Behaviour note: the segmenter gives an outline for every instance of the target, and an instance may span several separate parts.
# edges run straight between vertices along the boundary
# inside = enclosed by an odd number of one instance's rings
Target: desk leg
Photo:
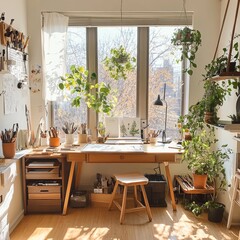
[[[169,168],[169,164],[168,162],[164,162],[165,168],[165,170],[166,174],[169,187],[170,195],[171,198],[173,211],[174,211],[178,210],[176,209],[176,205],[175,198],[173,190],[173,186],[172,182]]]
[[[77,165],[77,169],[75,181],[75,189],[79,189],[81,172],[82,166],[82,162],[78,162]]]
[[[71,165],[68,181],[67,188],[65,197],[63,210],[62,215],[66,215],[68,205],[69,199],[71,188],[73,178],[75,166],[75,163],[77,162],[73,161],[72,160]]]

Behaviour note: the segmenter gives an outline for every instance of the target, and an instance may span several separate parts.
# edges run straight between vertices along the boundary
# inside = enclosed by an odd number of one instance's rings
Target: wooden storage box
[[[28,199],[61,199],[61,186],[27,186],[28,190]]]
[[[27,210],[28,212],[35,213],[42,213],[57,212],[61,212],[62,209],[61,204],[61,199],[40,199],[42,200],[36,199],[29,199],[28,201]]]

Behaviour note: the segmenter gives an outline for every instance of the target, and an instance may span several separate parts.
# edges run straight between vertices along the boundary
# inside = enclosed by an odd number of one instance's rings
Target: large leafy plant
[[[101,112],[109,114],[114,106],[114,99],[110,99],[111,86],[103,82],[99,83],[96,82],[97,78],[97,74],[93,73],[89,76],[89,72],[82,66],[77,66],[73,65],[70,67],[71,73],[67,73],[64,77],[61,77],[62,82],[58,85],[60,89],[66,92],[66,96],[70,94],[74,96],[71,101],[72,106],[79,107],[81,104],[81,99],[86,103],[88,108],[92,108],[97,112]]]
[[[107,56],[103,61],[103,63],[107,72],[109,73],[110,77],[114,79],[115,80],[123,79],[126,80],[127,78],[127,74],[135,69],[136,65],[136,58],[131,56],[131,54],[127,52],[125,48],[124,48],[121,44],[119,48],[113,48],[110,50],[111,56],[109,57]]]

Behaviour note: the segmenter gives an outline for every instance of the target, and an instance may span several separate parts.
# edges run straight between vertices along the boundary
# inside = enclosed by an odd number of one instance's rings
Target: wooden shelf
[[[224,130],[232,132],[240,132],[240,124],[228,124],[224,126]]]
[[[185,182],[182,178],[182,177],[178,175],[176,176],[175,177],[176,181],[178,182],[182,190],[185,194],[213,194],[214,192],[214,188],[211,186],[207,185],[206,189],[195,189],[193,186],[192,182],[189,181]]]
[[[212,81],[220,81],[233,79],[238,80],[240,77],[240,72],[225,72],[221,74],[222,75],[215,76],[210,79]]]

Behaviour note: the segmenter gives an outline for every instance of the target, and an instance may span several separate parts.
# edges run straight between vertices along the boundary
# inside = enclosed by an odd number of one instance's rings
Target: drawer
[[[61,193],[61,186],[27,186],[28,190],[28,193]]]
[[[107,154],[95,153],[89,153],[87,162],[92,163],[134,163],[151,163],[155,162],[155,155],[141,153],[127,154],[117,154],[111,153]]]
[[[29,200],[28,201],[27,210],[30,214],[30,212],[35,213],[42,213],[57,212],[61,212],[62,209],[61,204],[61,200],[49,199],[51,200],[45,200],[31,199]]]
[[[61,186],[28,186],[28,199],[61,199]]]
[[[157,154],[156,157],[156,162],[175,162],[176,158],[176,154],[178,157],[178,154],[170,153],[160,153],[162,154]]]
[[[38,193],[40,194],[34,193],[29,193],[28,195],[28,199],[61,199],[61,194],[59,193]]]
[[[59,166],[55,166],[54,168],[31,168],[27,167],[26,170],[26,179],[55,179],[60,178],[60,170]]]
[[[82,162],[86,161],[87,155],[84,153],[71,153],[67,154],[67,161],[71,161]]]

